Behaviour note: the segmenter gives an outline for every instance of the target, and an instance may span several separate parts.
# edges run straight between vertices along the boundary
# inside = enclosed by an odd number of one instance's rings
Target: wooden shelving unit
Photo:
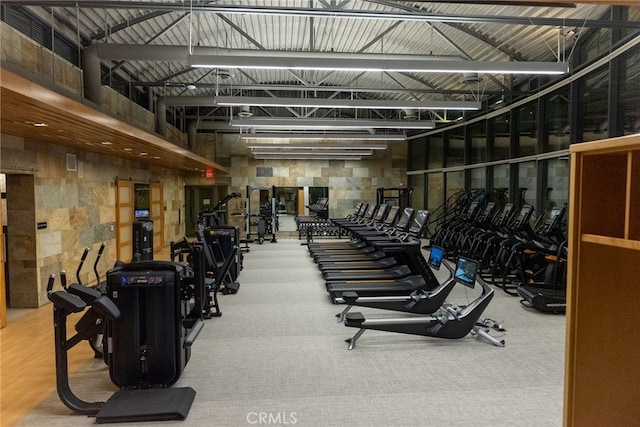
[[[569,240],[564,415],[564,426],[607,425],[637,425],[640,421],[640,134],[630,136],[579,144],[571,146],[571,184],[569,218]]]

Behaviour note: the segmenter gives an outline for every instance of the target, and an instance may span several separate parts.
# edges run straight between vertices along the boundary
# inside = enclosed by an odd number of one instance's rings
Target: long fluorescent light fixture
[[[279,150],[267,150],[251,151],[255,155],[305,155],[317,157],[334,156],[371,156],[374,152],[371,150],[364,150],[344,151],[340,150],[334,151],[319,151],[283,150]]]
[[[568,73],[569,68],[567,63],[557,62],[535,62],[519,61],[501,62],[404,58],[400,55],[390,55],[383,60],[379,58],[329,56],[323,57],[305,56],[303,52],[298,55],[243,56],[227,55],[188,55],[188,64],[193,67],[239,69],[321,70],[328,71],[381,72],[436,73],[472,73],[495,74],[545,74],[556,75]]]
[[[312,140],[363,141],[402,141],[406,140],[406,136],[401,134],[368,134],[364,133],[358,134],[343,133],[327,134],[283,133],[244,133],[240,135],[240,138],[244,140],[256,140],[254,139],[265,140]]]
[[[357,149],[366,150],[381,150],[387,148],[387,144],[383,143],[375,144],[360,144],[346,145],[326,144],[328,145],[320,144],[303,144],[299,143],[293,144],[285,144],[247,143],[246,147],[253,150],[268,149],[304,150],[314,149],[315,150],[353,150]]]
[[[272,118],[257,118],[233,119],[228,124],[233,127],[261,129],[283,129],[292,130],[329,129],[368,129],[375,128],[398,129],[432,129],[436,126],[433,121],[413,121],[391,120],[348,119],[294,119]]]
[[[219,106],[235,106],[240,107],[244,106],[273,107],[327,108],[372,109],[393,109],[438,110],[479,110],[482,106],[481,102],[459,101],[407,101],[385,100],[372,100],[328,98],[292,98],[256,97],[216,96],[214,99],[215,104]]]
[[[286,156],[259,155],[255,155],[254,158],[258,160],[353,160],[362,160],[362,156],[355,156],[351,157],[349,156],[343,157],[337,156],[315,157],[304,155],[298,155],[292,156],[284,155]]]

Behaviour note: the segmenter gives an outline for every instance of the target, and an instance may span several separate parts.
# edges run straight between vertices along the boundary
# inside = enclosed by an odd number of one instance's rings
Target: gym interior
[[[640,8],[634,0],[430,2],[373,1],[245,2],[89,2],[4,0],[0,6],[0,173],[2,241],[0,245],[1,425],[19,426],[141,422],[188,425],[420,426],[443,425],[638,425],[640,391],[640,316],[633,303],[640,262]]]

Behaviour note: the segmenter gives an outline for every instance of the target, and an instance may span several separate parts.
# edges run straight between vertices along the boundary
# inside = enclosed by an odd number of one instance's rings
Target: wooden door
[[[5,257],[4,238],[2,218],[3,214],[2,209],[2,205],[0,202],[0,328],[4,328],[6,325],[6,305],[5,282],[4,271]]]
[[[150,218],[153,222],[153,252],[155,253],[161,250],[164,246],[163,237],[164,239],[164,219],[163,196],[163,187],[162,183],[151,183],[149,188],[150,192]]]
[[[297,215],[304,215],[305,213],[305,201],[304,199],[305,193],[304,189],[298,189],[297,196]]]
[[[133,181],[116,180],[116,251],[117,259],[126,262],[130,262],[133,257],[133,233],[134,211],[134,185]]]

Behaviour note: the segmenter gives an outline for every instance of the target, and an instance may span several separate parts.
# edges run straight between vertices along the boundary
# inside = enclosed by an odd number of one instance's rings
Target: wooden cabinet
[[[569,240],[564,415],[564,426],[611,425],[621,426],[639,425],[640,421],[640,134],[571,146],[571,185],[569,215]]]

